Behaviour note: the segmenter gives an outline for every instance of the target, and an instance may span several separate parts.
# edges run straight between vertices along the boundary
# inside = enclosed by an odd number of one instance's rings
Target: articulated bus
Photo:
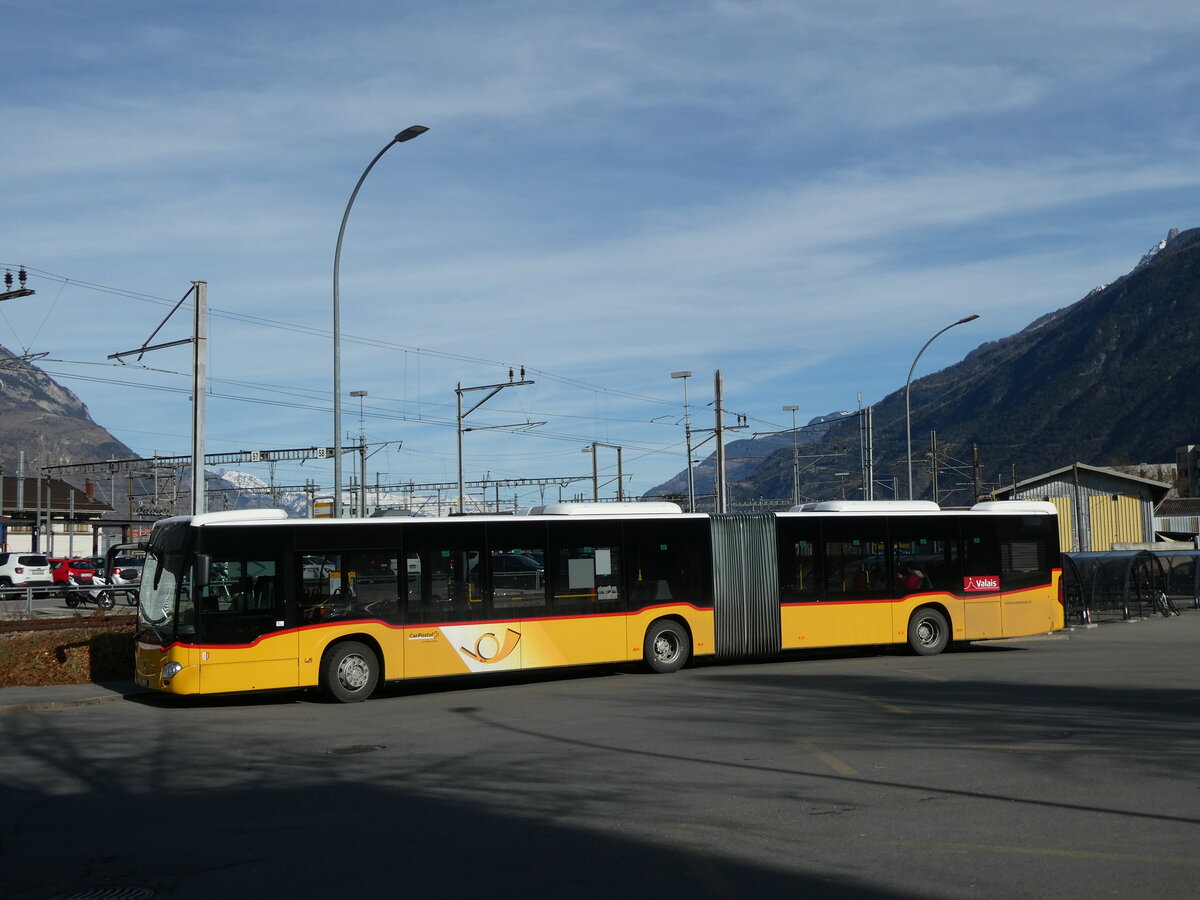
[[[276,510],[227,512],[161,520],[149,536],[138,611],[135,678],[142,686],[183,695],[318,686],[338,702],[363,701],[384,681],[550,667],[639,662],[654,672],[674,672],[696,655],[726,659],[763,658],[783,650],[862,645],[907,645],[915,654],[936,655],[949,643],[1032,635],[1064,627],[1057,523],[1053,504],[1037,501],[985,502],[963,511],[941,510],[931,502],[832,501],[777,514],[684,514],[672,503],[558,503],[521,515],[438,518],[292,519]]]

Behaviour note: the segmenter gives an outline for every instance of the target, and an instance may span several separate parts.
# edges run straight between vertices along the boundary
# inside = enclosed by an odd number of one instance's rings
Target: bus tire
[[[908,626],[908,645],[915,654],[925,656],[935,655],[943,651],[949,642],[950,634],[947,619],[940,611],[932,607],[921,607],[913,613]]]
[[[373,693],[379,678],[379,664],[375,653],[363,643],[346,641],[337,644],[327,651],[322,665],[321,686],[330,698],[338,702],[347,703],[364,701]]]
[[[677,671],[689,660],[691,649],[691,643],[689,635],[684,625],[676,620],[662,619],[653,623],[646,632],[643,655],[645,663],[652,672],[665,674]]]

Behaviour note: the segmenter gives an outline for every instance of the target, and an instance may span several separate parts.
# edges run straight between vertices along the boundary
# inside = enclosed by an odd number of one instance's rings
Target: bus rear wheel
[[[347,641],[336,645],[327,652],[322,666],[321,685],[325,692],[335,701],[346,703],[363,701],[373,693],[379,678],[379,665],[375,653],[367,646],[359,642]]]
[[[653,623],[648,630],[645,638],[643,655],[646,664],[654,673],[669,673],[677,671],[689,660],[691,649],[691,640],[683,624],[673,620],[665,619]]]
[[[922,607],[914,612],[910,620],[908,630],[908,643],[914,654],[926,656],[935,655],[943,651],[949,642],[949,625],[944,615],[939,611],[931,607]]]

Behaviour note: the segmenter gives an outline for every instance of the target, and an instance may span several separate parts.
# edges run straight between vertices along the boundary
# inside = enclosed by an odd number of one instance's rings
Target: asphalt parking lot
[[[927,658],[888,652],[808,653],[766,663],[697,666],[666,677],[607,670],[389,686],[368,703],[339,707],[306,693],[191,700],[132,692],[130,686],[82,687],[42,705],[0,690],[0,896],[16,899],[77,896],[242,896],[343,896],[352,892],[555,897],[721,897],[813,895],[823,897],[1194,897],[1200,878],[1194,845],[1200,834],[1200,612],[1186,610],[1181,617],[1112,624],[1035,639],[983,644]]]

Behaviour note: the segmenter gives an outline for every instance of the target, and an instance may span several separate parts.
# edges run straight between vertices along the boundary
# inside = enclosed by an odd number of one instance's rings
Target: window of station
[[[824,527],[824,581],[827,600],[864,599],[886,595],[889,591],[888,547],[884,522],[850,519],[845,521],[826,521]]]

